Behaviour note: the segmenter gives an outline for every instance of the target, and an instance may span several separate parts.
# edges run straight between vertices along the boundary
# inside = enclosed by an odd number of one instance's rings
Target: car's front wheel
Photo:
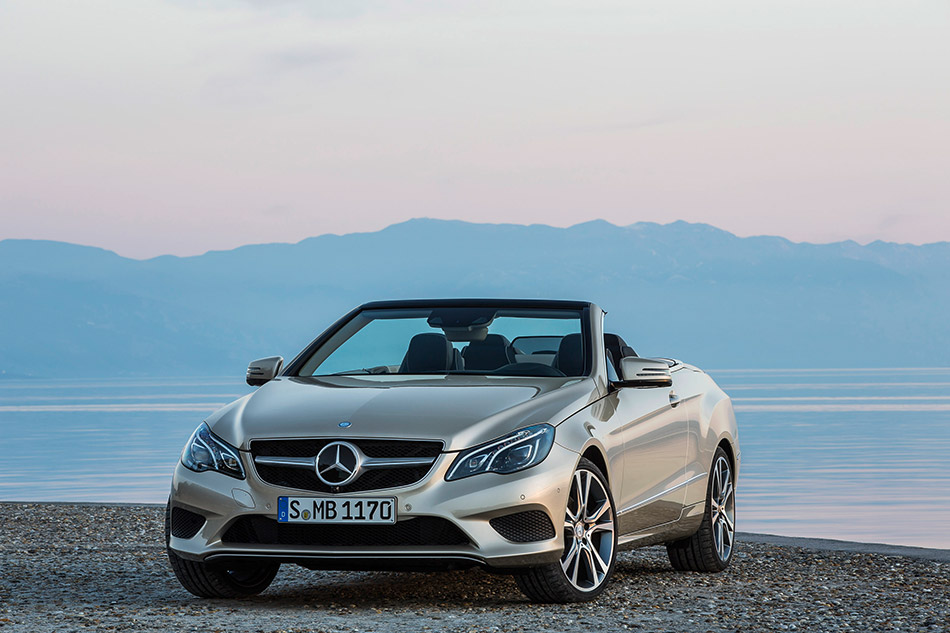
[[[249,562],[245,564],[235,564],[227,566],[183,559],[168,547],[170,532],[169,520],[170,506],[166,509],[165,524],[165,534],[167,554],[173,571],[180,584],[188,591],[196,596],[204,598],[239,598],[259,594],[271,584],[279,570],[279,563],[265,563]]]
[[[516,581],[523,592],[534,602],[561,603],[592,600],[603,591],[614,569],[616,558],[617,540],[613,499],[605,477],[598,467],[587,459],[581,459],[573,476],[563,526],[565,542],[564,552],[559,562],[533,568],[516,575]]]
[[[707,485],[707,495],[704,515],[699,529],[693,536],[667,544],[667,550],[670,562],[675,569],[681,571],[716,572],[724,570],[730,563],[734,553],[736,512],[735,505],[735,475],[730,461],[724,450],[720,446],[715,454]]]

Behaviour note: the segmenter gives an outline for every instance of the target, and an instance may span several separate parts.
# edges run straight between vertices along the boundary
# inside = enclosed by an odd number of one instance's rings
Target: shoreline
[[[842,552],[868,554],[874,554],[886,556],[896,556],[941,562],[950,562],[950,549],[930,548],[879,543],[872,543],[823,538],[797,537],[759,533],[737,532],[737,540],[747,542],[799,548],[817,551]]]

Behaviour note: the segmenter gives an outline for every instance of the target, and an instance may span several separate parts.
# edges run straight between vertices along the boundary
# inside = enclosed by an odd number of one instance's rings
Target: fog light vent
[[[547,514],[540,510],[533,510],[497,517],[490,520],[490,525],[504,538],[513,542],[523,543],[541,541],[554,538],[556,534],[551,521]]]
[[[171,533],[173,537],[188,539],[194,537],[205,523],[205,518],[201,515],[182,508],[176,507],[172,509],[171,520]]]

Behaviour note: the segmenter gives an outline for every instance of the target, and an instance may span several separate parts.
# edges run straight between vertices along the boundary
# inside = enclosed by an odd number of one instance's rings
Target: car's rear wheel
[[[258,594],[265,590],[273,581],[280,567],[279,563],[268,563],[250,562],[243,564],[220,565],[185,559],[179,556],[168,547],[170,536],[170,505],[166,507],[165,524],[166,549],[170,564],[177,579],[185,589],[196,596],[204,598],[239,598]]]
[[[615,527],[615,511],[612,496],[605,477],[596,465],[582,458],[572,478],[563,526],[565,542],[564,552],[559,562],[532,568],[516,575],[516,581],[523,592],[534,602],[561,603],[592,600],[603,591],[613,571],[616,560],[617,538]]]
[[[732,560],[735,544],[735,477],[731,462],[723,449],[719,446],[715,454],[707,485],[705,512],[699,529],[693,536],[666,544],[671,565],[678,571],[717,572],[724,570]]]

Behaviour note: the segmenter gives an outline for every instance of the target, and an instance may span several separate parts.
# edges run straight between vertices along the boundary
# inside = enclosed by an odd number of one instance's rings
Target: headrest
[[[483,341],[472,341],[469,345],[469,347],[473,346],[478,347],[506,347],[510,345],[510,343],[508,339],[502,335],[498,334],[488,334]]]
[[[400,368],[400,373],[423,373],[443,371],[455,368],[455,350],[443,334],[433,333],[422,333],[414,336],[411,340],[407,351]]]
[[[498,334],[488,334],[483,341],[471,341],[463,350],[463,355],[465,369],[478,370],[493,370],[516,361],[514,354],[510,347],[510,343],[506,337]]]
[[[604,333],[605,348],[611,353],[613,359],[618,362],[622,357],[637,356],[636,352],[629,346],[626,343],[619,335],[610,333]]]
[[[582,335],[579,333],[564,336],[559,345],[557,354],[552,365],[568,376],[579,376],[583,374],[584,368],[584,359]]]

